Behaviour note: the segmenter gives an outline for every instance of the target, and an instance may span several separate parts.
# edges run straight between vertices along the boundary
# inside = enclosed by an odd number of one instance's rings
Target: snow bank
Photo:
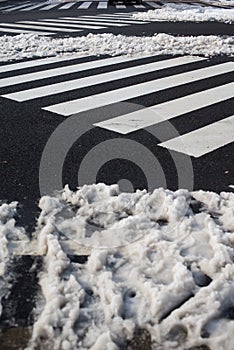
[[[41,210],[36,235],[40,249],[46,252],[44,270],[39,276],[45,303],[38,305],[39,316],[35,322],[31,342],[27,349],[60,350],[90,349],[97,350],[139,349],[139,333],[150,343],[152,349],[196,349],[233,350],[234,315],[234,267],[233,263],[234,255],[234,193],[224,193],[218,194],[201,191],[190,193],[185,190],[172,191],[157,189],[151,194],[144,191],[133,193],[119,193],[117,186],[98,185],[84,186],[74,193],[67,187],[56,197],[43,197],[40,202]],[[66,239],[94,247],[87,262],[82,264],[74,261],[63,249],[61,243]]]
[[[16,210],[17,204],[15,201],[10,204],[4,204],[0,205],[0,317],[2,313],[1,299],[6,295],[8,291],[10,286],[9,281],[9,273],[8,266],[10,262],[11,252],[10,250],[11,242],[12,241],[22,240],[27,241],[27,238],[24,229],[16,226],[16,222],[14,218],[16,214]]]
[[[232,56],[234,53],[234,37],[223,38],[218,36],[200,36],[194,37],[190,36],[178,37],[161,33],[156,34],[152,37],[144,37],[128,36],[108,34],[89,34],[85,36],[74,38],[53,39],[32,34],[23,34],[15,36],[6,36],[0,37],[0,61],[17,60],[25,58],[30,58],[54,56],[59,55],[77,53],[81,56],[86,55],[120,55],[124,54],[133,55],[141,53],[147,53],[181,55],[185,54],[211,56],[223,54]]]
[[[193,5],[177,4],[169,3],[164,6],[160,9],[150,10],[147,12],[140,12],[132,15],[135,19],[149,21],[147,20],[153,21],[151,20],[158,21],[174,21],[172,22],[185,21],[199,22],[210,21],[215,21],[227,23],[234,23],[234,9],[226,9],[218,8],[218,9],[210,7],[204,7],[197,5]]]

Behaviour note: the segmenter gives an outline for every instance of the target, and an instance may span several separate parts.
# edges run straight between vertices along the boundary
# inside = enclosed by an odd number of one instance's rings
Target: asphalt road
[[[79,185],[96,181],[109,184],[118,182],[123,190],[147,189],[151,190],[155,187],[163,186],[173,190],[183,187],[193,190],[231,191],[230,185],[234,182],[233,164],[234,144],[230,142],[230,126],[233,126],[233,84],[233,68],[228,62],[234,62],[233,58],[223,56],[189,62],[168,64],[162,69],[156,69],[152,64],[170,61],[171,56],[155,56],[128,61],[104,63],[109,57],[88,57],[66,61],[62,60],[45,64],[36,60],[25,60],[28,64],[22,69],[17,68],[17,63],[9,70],[9,62],[0,63],[0,92],[1,148],[0,175],[1,181],[0,198],[4,201],[16,200],[24,205],[24,213],[26,223],[31,212],[41,195],[68,183],[74,189]],[[212,34],[230,35],[233,31],[233,26],[220,23],[164,23],[132,24],[122,27],[111,27],[97,30],[91,29],[69,34],[73,36],[101,32],[120,33],[127,35],[151,35],[156,32],[162,32],[187,35]],[[15,23],[19,21],[35,21],[41,19],[55,19],[59,17],[90,16],[119,12],[114,8],[99,10],[91,8],[75,13],[71,10],[61,11],[60,10],[2,13],[0,17],[1,23]],[[93,125],[117,117],[122,117],[122,124],[126,115],[141,109],[144,117],[148,107],[162,106],[162,121],[158,120],[158,114],[153,110],[149,127],[145,125],[125,134],[106,125]],[[201,149],[201,154],[195,156],[170,146],[163,147],[159,144],[186,134],[190,141],[183,137],[182,141],[190,149]],[[74,111],[65,113],[60,108],[54,112],[54,106],[74,100],[78,101]],[[143,84],[169,78],[169,83],[162,89],[151,89]],[[67,88],[71,81],[89,77],[95,80],[80,86]],[[220,129],[223,133],[222,141],[218,140],[215,147],[206,135],[218,135]],[[167,103],[173,101],[170,108],[174,111],[180,105],[182,109],[175,117],[167,115]],[[33,97],[27,97],[28,90],[40,88],[45,89],[42,95],[40,91]],[[64,83],[69,84],[55,93],[51,93],[53,86]],[[86,62],[93,63],[83,70],[74,69],[74,65],[84,64]],[[204,72],[204,77],[195,79],[190,71]],[[10,95],[22,91],[26,93],[21,102],[17,100],[17,95]],[[107,91],[111,93],[109,102],[101,103]],[[185,108],[186,95],[192,106],[190,110]],[[134,7],[130,6],[121,12],[131,13]],[[184,75],[189,77],[177,83],[177,77]],[[68,33],[60,32],[53,36],[69,36]],[[138,114],[133,114],[130,123],[137,120]],[[58,73],[62,66],[67,69],[64,73]],[[98,103],[92,107],[94,94]],[[226,119],[231,124],[219,123]],[[85,108],[78,107],[81,100]]]

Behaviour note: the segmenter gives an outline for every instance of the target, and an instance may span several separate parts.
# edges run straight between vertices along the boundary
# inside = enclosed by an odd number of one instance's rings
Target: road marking
[[[97,9],[107,9],[108,3],[107,1],[103,2],[105,1],[100,1],[98,4]]]
[[[51,4],[40,9],[40,11],[49,10],[55,7],[59,6],[59,4],[57,3],[55,4]]]
[[[138,9],[141,8],[139,9],[144,8],[146,7],[143,5],[132,5],[136,8]]]
[[[77,30],[67,29],[63,29],[55,27],[56,28],[49,28],[45,26],[35,25],[28,25],[23,23],[25,22],[19,22],[15,23],[2,23],[3,26],[17,28],[34,29],[41,30],[45,30],[49,32],[54,30],[64,32],[74,32]],[[53,33],[49,33],[51,34],[55,34],[54,31]]]
[[[132,14],[134,13],[120,13],[118,14],[99,14],[98,13],[97,18],[99,17],[103,17],[107,18],[105,17],[109,18],[108,17],[113,19],[117,18],[118,20],[118,18],[123,19],[130,19],[132,18]],[[85,15],[84,15],[80,17],[85,17]]]
[[[21,9],[29,5],[30,4],[23,4],[23,5],[11,7],[11,8],[4,10],[6,12],[10,12]]]
[[[31,29],[29,28],[31,27],[18,25],[14,23],[1,23],[2,26],[6,27],[10,27],[8,30],[8,28],[4,28],[0,26],[0,31],[4,32],[15,33],[34,33],[40,35],[49,35],[56,34],[53,32],[46,31],[48,32],[41,31],[38,31],[38,32],[24,29],[22,28],[26,28]],[[14,29],[15,28],[20,28],[18,29]],[[48,28],[44,28],[47,29],[48,31]],[[12,29],[11,27],[13,27],[13,29]],[[35,29],[40,29],[38,28],[37,28]]]
[[[177,137],[165,142],[159,144],[159,146],[192,156],[196,158],[200,157],[215,150],[228,144],[234,141],[234,115],[219,121],[198,129],[181,136]]]
[[[220,102],[230,99],[234,96],[233,87],[234,89],[234,83],[230,83],[225,85],[220,86],[196,93],[188,95],[147,108],[130,113],[95,124],[95,125],[105,129],[117,132],[121,134],[127,134],[165,121],[179,116],[211,105]]]
[[[45,4],[40,3],[42,4],[38,4],[31,6],[25,8],[20,10],[21,11],[30,11],[40,7],[44,5]]]
[[[83,29],[102,29],[106,27],[100,26],[89,26],[76,24],[74,21],[74,24],[70,24],[58,23],[59,20],[42,20],[40,21],[35,21],[37,22],[32,21],[28,21],[16,22],[19,23],[32,24],[36,24],[40,25],[40,24],[48,26],[56,27],[56,28],[52,28],[56,30],[58,27],[57,28],[58,25],[63,28],[64,27],[76,28],[80,28],[82,29],[72,30],[75,31],[80,31]],[[60,31],[62,31],[66,32],[68,30],[64,29],[66,30],[60,28]]]
[[[146,24],[150,22],[139,21],[135,20],[123,19],[118,19],[119,24],[120,23],[135,24]],[[94,16],[81,16],[84,18],[91,19],[95,19],[96,21],[100,21],[104,19],[106,20],[106,17],[102,16],[98,16],[98,18]],[[109,19],[109,22],[116,22],[116,20],[114,19]]]
[[[126,9],[126,6],[124,5],[120,5],[116,4],[116,8],[119,9]]]
[[[92,109],[101,107],[140,96],[142,96],[159,91],[178,86],[183,84],[190,83],[207,78],[233,71],[234,63],[232,62],[228,62],[226,63],[200,69],[159,79],[130,86],[94,95],[57,104],[43,108],[43,109],[62,115],[67,116]]]
[[[79,7],[78,5],[78,9],[88,9],[92,3],[93,2],[90,2],[86,1],[88,2],[83,2]]]
[[[154,8],[161,9],[162,8],[162,4],[161,6],[158,4],[154,2],[150,2],[152,1],[148,2],[148,0],[146,3],[152,7]]]
[[[3,28],[0,26],[0,32],[15,33],[31,33],[31,31],[17,29]],[[50,32],[49,34],[51,34]]]
[[[28,61],[24,62],[9,64],[1,66],[0,67],[0,73],[10,72],[11,71],[23,69],[28,69],[26,68],[41,66],[55,63],[60,62],[64,62],[72,60],[77,59],[83,58],[89,56],[89,55],[80,56],[79,54],[76,55],[60,57],[49,57],[38,59]],[[1,82],[1,78],[0,80]]]
[[[79,89],[104,83],[117,80],[135,76],[167,68],[195,62],[200,61],[200,58],[190,57],[180,57],[172,59],[140,65],[129,68],[122,69],[105,73],[94,75],[88,77],[76,79],[71,80],[58,83],[30,89],[8,94],[2,96],[19,102],[56,94],[73,90]]]
[[[83,24],[87,24],[86,27],[90,27],[88,25],[89,23],[91,29],[92,28],[94,27],[90,25],[95,25],[95,24],[100,25],[108,26],[119,27],[128,26],[128,24],[111,23],[104,21],[97,22],[94,20],[90,20],[80,19],[80,18],[76,20],[75,19],[71,20],[60,19],[56,19],[56,22],[66,23]],[[52,20],[44,20],[42,19],[43,22],[54,21]],[[101,27],[99,28],[103,28],[105,27]],[[63,18],[62,16],[61,18]]]
[[[67,3],[59,8],[58,10],[63,10],[71,8],[72,6],[76,4],[76,2],[69,2],[71,3]]]
[[[109,58],[103,59],[87,62],[70,65],[65,67],[53,68],[47,70],[36,72],[18,75],[7,78],[0,79],[0,87],[5,87],[9,86],[23,83],[57,76],[77,72],[103,67],[120,63],[130,62],[136,60],[155,56],[152,54],[141,55],[133,57],[123,56],[118,56],[113,58]],[[52,63],[56,61],[54,57],[54,60],[51,57]],[[2,68],[4,73],[4,65]],[[34,62],[32,61],[32,67]],[[29,67],[29,64],[26,66]]]

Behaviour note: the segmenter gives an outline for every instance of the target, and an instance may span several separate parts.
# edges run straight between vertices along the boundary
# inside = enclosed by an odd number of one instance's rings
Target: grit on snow
[[[39,204],[41,211],[34,237],[37,242],[40,253],[45,254],[42,271],[38,273],[41,289],[35,312],[32,334],[27,350],[41,349],[46,350],[103,350],[140,349],[136,345],[139,332],[144,336],[152,350],[179,349],[233,350],[234,316],[234,249],[234,193],[221,193],[220,195],[210,192],[199,191],[191,193],[185,190],[171,191],[157,188],[152,194],[142,190],[134,193],[120,193],[117,185],[107,186],[103,184],[84,186],[73,193],[67,186],[61,193],[53,197],[43,197]],[[2,263],[1,276],[3,280],[8,275],[4,266],[9,262],[10,244],[12,240],[23,239],[24,229],[16,228],[12,214],[16,207],[14,203],[8,206],[4,204],[0,209],[1,231],[1,257]],[[64,249],[62,243],[68,239],[75,247],[79,243],[93,248],[86,263],[82,264],[73,261]],[[1,285],[1,295],[7,292],[7,285]]]
[[[0,61],[18,60],[25,58],[45,57],[66,54],[77,54],[81,56],[86,55],[109,55],[113,56],[118,55],[136,55],[140,53],[153,53],[157,55],[165,54],[180,55],[188,54],[193,55],[203,55],[207,57],[222,54],[232,56],[234,55],[234,36],[225,38],[215,36],[179,37],[161,33],[156,34],[152,37],[146,37],[128,36],[109,34],[89,34],[85,36],[74,38],[53,39],[32,34],[23,34],[12,37],[10,36],[4,36],[0,38]]]
[[[147,12],[140,12],[133,15],[134,18],[140,20],[168,21],[172,21],[176,22],[181,21],[199,22],[210,21],[214,21],[228,23],[234,23],[234,9],[226,9],[218,8],[220,9],[209,7],[203,7],[198,4],[194,5],[177,4],[169,3],[164,6],[160,9],[150,10]]]

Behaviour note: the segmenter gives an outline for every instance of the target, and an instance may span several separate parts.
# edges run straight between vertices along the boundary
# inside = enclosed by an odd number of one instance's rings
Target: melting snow
[[[40,348],[58,350],[72,350],[135,349],[133,340],[137,332],[141,331],[151,344],[152,349],[194,349],[202,345],[204,349],[233,350],[234,268],[233,262],[234,256],[234,193],[223,192],[219,195],[211,192],[198,191],[191,193],[185,190],[171,191],[157,188],[152,194],[142,190],[134,193],[120,193],[116,185],[108,186],[100,184],[84,186],[73,193],[68,187],[55,197],[43,197],[39,204],[41,211],[34,237],[38,244],[38,250],[45,254],[43,270],[39,274],[42,297],[36,308],[32,337],[27,349],[32,350]],[[76,263],[61,244],[68,239],[74,243],[74,249],[79,244],[90,247],[90,255],[86,263]],[[7,211],[1,224],[3,241],[7,239],[10,225],[12,234],[17,236],[24,231],[15,228],[10,208],[15,208],[15,204],[11,204]],[[8,256],[5,243],[1,247],[1,256]]]

